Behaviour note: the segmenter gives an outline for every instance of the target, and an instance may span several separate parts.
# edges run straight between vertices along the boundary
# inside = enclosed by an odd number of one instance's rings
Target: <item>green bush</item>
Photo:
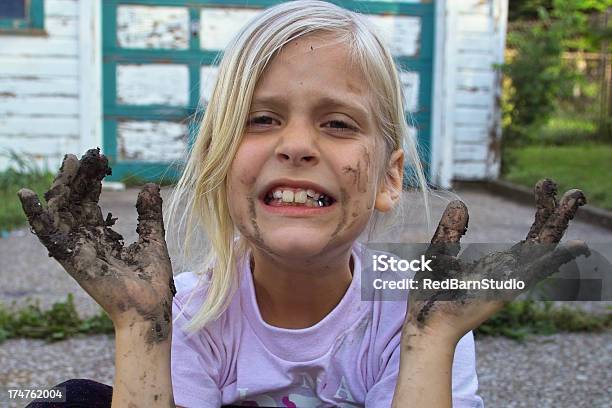
[[[576,76],[562,61],[562,54],[564,50],[563,41],[573,20],[571,17],[561,12],[562,7],[555,3],[559,7],[550,13],[543,8],[539,9],[540,19],[521,30],[509,32],[507,38],[508,47],[514,51],[502,68],[507,80],[504,83],[504,91],[502,101],[502,109],[504,129],[504,144],[509,145],[519,145],[528,142],[529,136],[543,126],[558,108],[557,102],[561,97],[570,95]]]
[[[592,139],[597,131],[601,139],[610,134],[608,125],[600,121],[597,102],[601,84],[590,82],[562,59],[563,53],[567,51],[600,52],[603,39],[610,40],[611,29],[601,27],[601,13],[610,6],[610,0],[522,0],[510,3],[510,15],[512,19],[507,37],[508,52],[507,61],[501,68],[505,75],[503,86],[502,105],[504,136],[504,146],[519,146],[540,142],[540,137],[545,137],[544,144],[567,144],[573,136],[580,142],[586,138]],[[553,116],[571,120],[571,123],[548,123]],[[571,128],[575,123],[588,121],[587,129]],[[575,87],[580,89],[582,97],[579,101],[572,95]],[[558,130],[560,135],[545,134]],[[601,129],[592,130],[599,125]],[[543,128],[546,133],[541,135]]]
[[[511,302],[503,309],[481,325],[475,332],[476,336],[490,335],[507,337],[517,340],[524,340],[529,334],[537,334],[548,335],[559,332],[596,332],[612,328],[612,314],[592,314],[576,309],[572,309],[566,306],[556,307],[550,302],[538,302],[530,300]]]
[[[612,328],[612,314],[596,315],[566,307],[554,307],[551,303],[527,300],[511,302],[503,309],[480,326],[475,332],[477,336],[504,336],[521,341],[531,334],[550,334],[558,332],[596,332]],[[80,334],[112,334],[114,331],[112,322],[106,314],[102,311],[96,315],[85,319],[80,318],[74,304],[73,297],[70,293],[65,301],[56,303],[48,310],[42,310],[37,302],[20,309],[8,308],[0,304],[0,343],[10,338],[32,338],[53,341],[62,340]]]
[[[112,322],[108,316],[103,312],[85,319],[80,318],[74,304],[73,294],[69,294],[65,302],[57,302],[48,310],[42,310],[37,302],[20,309],[8,308],[0,304],[0,343],[8,339],[22,337],[48,340],[53,341],[61,340],[79,334],[110,334],[114,331]]]

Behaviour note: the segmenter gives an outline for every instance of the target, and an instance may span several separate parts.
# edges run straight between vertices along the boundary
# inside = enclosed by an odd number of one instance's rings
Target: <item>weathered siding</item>
[[[499,149],[500,127],[499,97],[501,76],[495,65],[503,62],[503,44],[505,36],[507,1],[503,0],[463,0],[459,2],[452,2],[457,9],[455,40],[450,44],[456,46],[456,53],[454,91],[454,114],[453,179],[485,179],[497,177],[499,170]]]
[[[79,152],[79,83],[78,0],[45,0],[45,29],[49,36],[15,36],[0,34],[0,169],[8,164],[4,153],[9,149],[34,155],[37,162],[55,168],[66,152]]]

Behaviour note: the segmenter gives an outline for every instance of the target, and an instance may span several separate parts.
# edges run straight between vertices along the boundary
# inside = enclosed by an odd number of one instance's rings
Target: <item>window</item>
[[[44,25],[44,0],[0,0],[0,33],[4,32],[17,33],[43,33]]]

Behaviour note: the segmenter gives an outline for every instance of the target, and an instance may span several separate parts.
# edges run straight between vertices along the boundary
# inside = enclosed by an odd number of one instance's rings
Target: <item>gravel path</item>
[[[478,369],[482,395],[488,407],[612,407],[612,331],[600,334],[568,334],[534,337],[522,344],[504,338],[484,338],[477,341]],[[113,340],[107,336],[91,336],[49,344],[34,340],[11,340],[0,345],[0,387],[13,386],[48,386],[73,378],[89,378],[111,384],[113,375]],[[91,315],[100,309],[46,252],[34,236],[24,228],[0,240],[0,302],[22,304],[36,298],[44,308],[65,298],[67,293],[73,293],[81,315]],[[512,203],[486,193],[471,191],[459,192],[471,211],[470,228],[464,242],[514,242],[521,239],[529,228],[533,214],[533,208]],[[115,228],[130,242],[135,239],[136,201],[137,190],[131,189],[125,192],[103,192],[102,207],[120,218]],[[407,194],[409,205],[404,222],[389,230],[386,239],[393,242],[428,242],[432,230],[425,227],[422,218],[422,210],[415,195]],[[576,221],[568,230],[566,238],[586,238],[591,242],[612,242],[612,231]],[[602,312],[611,302],[575,302],[570,305]],[[432,218],[437,221],[447,200],[437,199],[432,204]],[[3,391],[0,401],[0,407],[21,405],[8,405],[2,400],[7,394]],[[384,235],[377,240],[386,240]]]
[[[476,344],[477,364],[481,393],[487,407],[523,408],[571,407],[597,408],[612,407],[612,330],[604,333],[557,334],[550,336],[533,336],[522,344],[510,339],[486,337],[478,340]]]
[[[114,339],[110,336],[93,336],[74,338],[50,344],[40,340],[28,340],[24,339],[10,340],[0,345],[0,389],[2,393],[0,397],[0,407],[24,407],[26,403],[8,400],[6,388],[22,388],[48,387],[58,384],[71,378],[88,378],[111,385],[114,377]]]
[[[598,334],[560,334],[549,336],[534,336],[524,343],[502,338],[487,337],[477,340],[477,368],[480,385],[479,393],[484,400],[487,407],[524,408],[597,408],[612,407],[612,331]],[[10,387],[52,386],[71,378],[88,378],[112,385],[114,343],[110,336],[91,336],[83,338],[76,338],[52,344],[30,340],[12,340],[0,345],[0,384]],[[19,407],[24,405],[6,401],[5,393],[0,398],[0,406]]]

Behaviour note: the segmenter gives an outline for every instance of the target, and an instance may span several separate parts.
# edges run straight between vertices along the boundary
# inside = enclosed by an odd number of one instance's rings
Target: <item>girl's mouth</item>
[[[264,204],[273,207],[289,207],[322,208],[331,206],[335,203],[335,199],[328,195],[310,189],[306,189],[286,187],[275,187],[267,193],[263,199]]]

